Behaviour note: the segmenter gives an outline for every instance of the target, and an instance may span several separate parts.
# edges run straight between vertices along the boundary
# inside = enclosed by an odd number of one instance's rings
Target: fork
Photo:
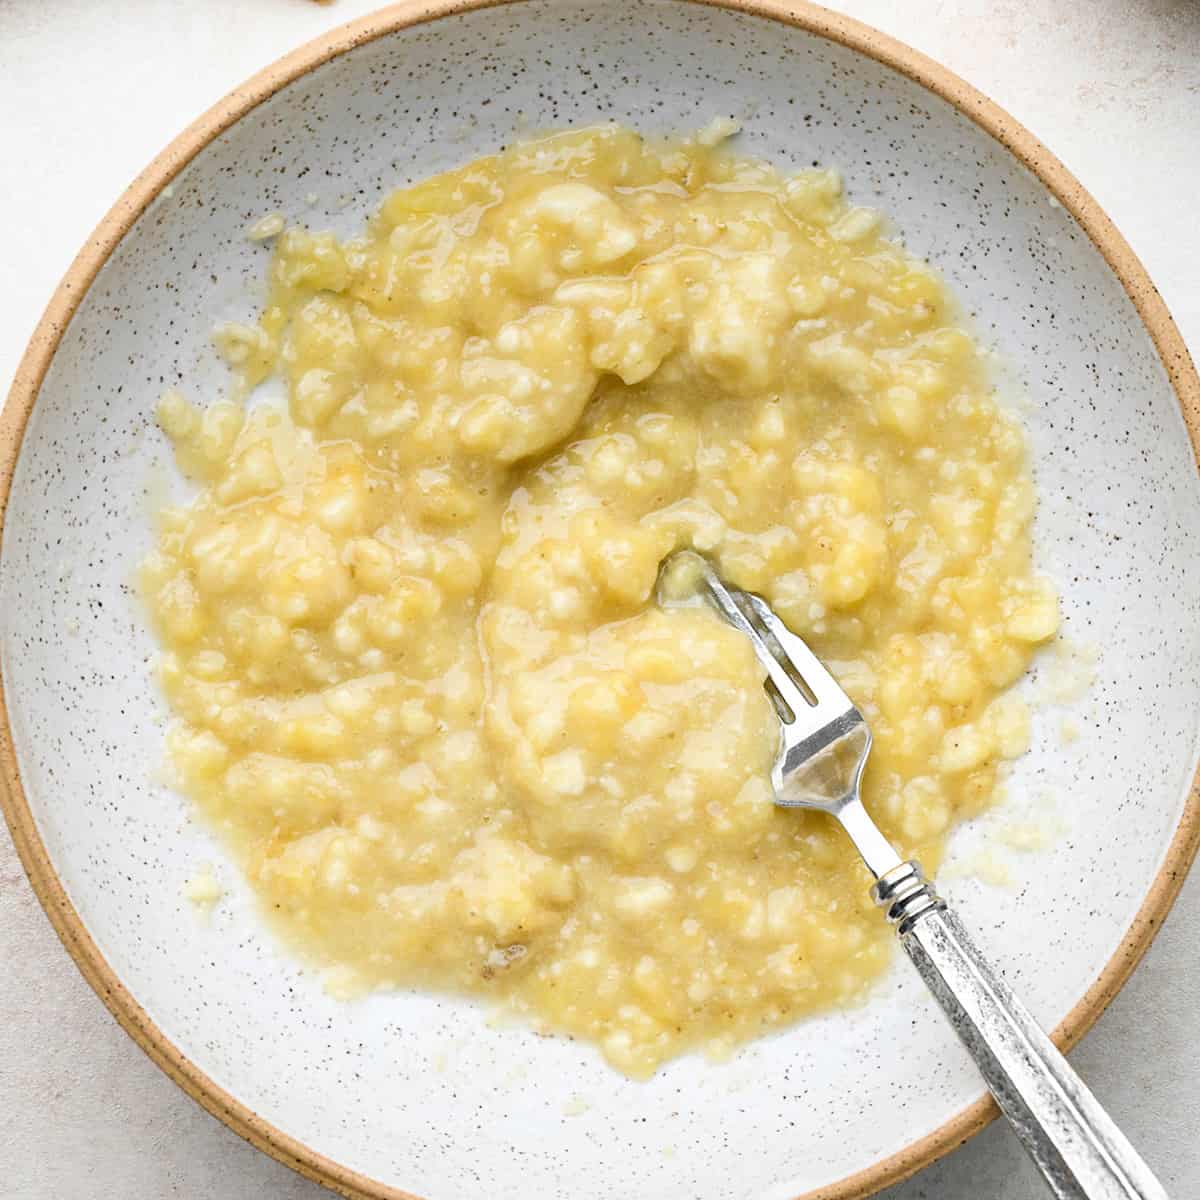
[[[700,593],[728,623],[748,637],[766,674],[765,687],[781,722],[780,747],[771,772],[775,803],[786,808],[806,808],[828,813],[841,823],[876,881],[871,894],[896,929],[903,948],[942,1007],[959,1038],[975,1060],[997,1103],[1058,1200],[1166,1200],[1166,1191],[1055,1046],[983,956],[916,861],[903,861],[865,810],[859,788],[873,739],[863,716],[801,638],[790,631],[760,596],[725,585],[702,555],[681,550],[664,561],[659,583],[659,601],[670,603],[662,581],[678,569],[693,573]]]

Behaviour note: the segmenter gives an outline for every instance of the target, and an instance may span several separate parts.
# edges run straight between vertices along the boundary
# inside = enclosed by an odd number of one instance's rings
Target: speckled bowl
[[[0,501],[5,502],[0,588],[5,717],[0,722],[4,809],[31,878],[67,947],[116,1016],[159,1064],[213,1113],[279,1159],[351,1196],[541,1197],[843,1198],[866,1195],[960,1142],[991,1115],[978,1076],[900,961],[866,1007],[823,1017],[750,1047],[725,1066],[686,1058],[641,1085],[619,1078],[588,1047],[490,1026],[471,1003],[399,993],[339,1006],[271,943],[219,845],[155,779],[163,716],[147,672],[153,648],[126,588],[169,471],[151,413],[164,384],[208,397],[226,381],[206,336],[216,320],[250,314],[267,252],[242,236],[248,221],[270,210],[348,232],[390,187],[496,148],[522,130],[612,117],[650,131],[686,130],[719,113],[743,119],[742,149],[790,167],[817,161],[840,165],[855,200],[885,207],[912,248],[943,268],[1029,398],[1027,418],[1042,501],[1036,532],[1039,558],[1063,585],[1068,637],[1103,648],[1092,689],[1076,703],[1079,740],[1063,745],[1058,712],[1043,712],[1034,749],[1017,767],[1008,807],[958,837],[944,884],[982,944],[1063,1045],[1080,1036],[1128,974],[1169,905],[1197,845],[1196,734],[1200,721],[1200,488],[1193,449],[1200,385],[1177,333],[1141,267],[1091,198],[1025,130],[944,69],[863,27],[805,5],[584,0],[460,6],[435,1],[395,7],[310,45],[250,81],[184,132],[126,192],[83,250],[51,303],[22,364],[0,426]],[[231,891],[208,924],[183,900],[183,884],[206,859]],[[1004,848],[1005,824],[1024,811],[1061,832],[1043,852],[1022,855]],[[982,844],[994,847],[983,874],[1013,880],[1006,890],[970,878]]]

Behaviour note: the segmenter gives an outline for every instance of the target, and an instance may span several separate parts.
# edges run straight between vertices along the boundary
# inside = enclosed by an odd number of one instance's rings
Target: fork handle
[[[922,874],[918,863],[908,861],[882,875],[871,892],[896,927],[903,947],[979,1067],[1000,1108],[1059,1200],[1166,1200],[1168,1194],[1086,1086],[1021,1003],[982,956],[960,922]]]

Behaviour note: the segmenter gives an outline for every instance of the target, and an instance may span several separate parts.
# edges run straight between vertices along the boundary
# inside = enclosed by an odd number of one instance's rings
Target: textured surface
[[[9,1126],[0,1142],[0,1159],[16,1195],[49,1195],[79,1185],[83,1177],[64,1173],[87,1165],[94,1193],[165,1194],[177,1183],[178,1194],[199,1194],[207,1186],[232,1197],[264,1186],[276,1194],[304,1194],[307,1186],[290,1180],[280,1167],[226,1149],[231,1139],[175,1092],[102,1015],[37,915],[11,858],[3,870],[5,912],[26,913],[26,925],[17,925],[17,916],[3,926],[6,938],[11,928],[18,966],[5,986],[12,989],[21,1020],[13,1021],[4,1036],[16,1036],[24,1048],[21,1055],[4,1045],[5,1087],[12,1064],[20,1066],[11,1084],[17,1111],[31,1114],[28,1125]],[[1099,108],[1109,128],[1125,121],[1146,154],[1161,155],[1157,169],[1174,169],[1183,147],[1185,106],[1195,103],[1197,81],[1188,56],[1197,44],[1197,29],[1188,27],[1183,8],[1114,12],[1106,32],[1110,56],[1103,63],[1092,60],[1091,92],[1066,104],[1060,94],[1071,69],[1055,71],[1055,87],[1045,73],[1013,65],[1011,76],[996,75],[993,50],[986,63],[973,61],[982,42],[960,29],[962,58],[955,58],[953,41],[923,40],[917,28],[894,28],[893,32],[937,54],[1007,104],[1074,165],[1142,252],[1188,333],[1196,330],[1196,297],[1183,290],[1194,271],[1196,234],[1177,214],[1172,227],[1170,205],[1156,209],[1150,196],[1138,193],[1136,180],[1110,158],[1116,139],[1100,139],[1087,132]],[[132,55],[130,72],[112,71],[116,54],[127,54],[138,42],[106,44],[121,26],[90,31],[86,20],[67,20],[50,32],[65,38],[69,32],[93,46],[98,77],[125,77],[113,99],[113,115],[133,113],[127,139],[102,158],[90,158],[95,134],[85,135],[78,109],[69,108],[70,92],[63,95],[62,127],[22,130],[31,167],[25,196],[13,196],[8,202],[11,224],[28,222],[28,269],[16,272],[26,285],[36,290],[26,297],[19,291],[9,297],[5,369],[10,369],[33,315],[65,261],[105,203],[165,137],[223,88],[316,27],[303,23],[349,16],[358,9],[346,4],[329,13],[289,4],[260,5],[252,13],[240,8],[237,21],[262,23],[234,33],[228,45],[247,59],[225,52],[230,25],[214,21],[210,30],[177,31],[181,47],[202,45],[210,53],[202,88],[192,76],[178,79],[166,63],[160,76],[139,79],[136,72],[150,72],[145,55]],[[900,1194],[953,1195],[969,1185],[999,1189],[999,1181],[1012,1174],[1015,1157],[995,1130],[958,1158],[966,1161],[960,1169],[952,1159]],[[1081,20],[1073,30],[1068,10],[1047,11],[1045,29],[1017,26],[1015,17],[994,11],[987,19],[995,25],[991,43],[1003,45],[1011,38],[1013,49],[1052,60],[1046,41],[1057,38],[1060,53],[1086,44]],[[1161,1052],[1154,1054],[1149,1043],[1132,1048],[1153,1082],[1148,1094],[1152,1106],[1155,1096],[1175,1095],[1173,1083],[1186,1070],[1171,1053],[1170,1039],[1185,1045],[1193,1031],[1168,1021],[1155,1029]],[[15,102],[30,99],[35,76],[35,59],[50,52],[51,41],[21,40],[20,34],[48,20],[23,4],[0,9],[20,50],[20,71],[4,86],[16,89]],[[1128,1048],[1102,1044],[1105,1028],[1133,1037],[1131,1027],[1120,1028],[1123,1013],[1136,1011],[1129,1004],[1130,992],[1082,1050],[1084,1070],[1094,1061],[1098,1089],[1106,1095],[1101,1064],[1128,1063]],[[1161,1159],[1143,1136],[1147,1155],[1169,1181],[1182,1184],[1196,1177],[1172,1172],[1196,1169],[1164,1144]],[[68,145],[68,126],[77,140],[79,158],[45,164],[34,151],[49,135]],[[131,16],[142,8],[124,35],[150,38],[167,13],[151,5],[131,6]],[[1161,102],[1122,107],[1118,101],[1146,73],[1161,91]],[[1152,988],[1158,966],[1166,980],[1170,973],[1170,947],[1153,952],[1150,969],[1130,986]],[[108,1146],[102,1157],[95,1151],[65,1154],[63,1140],[95,1138]],[[170,96],[169,112],[141,111],[148,84],[152,93]],[[1139,1130],[1132,1113],[1136,1088],[1128,1092],[1128,1108],[1112,1103],[1118,1117],[1129,1120],[1135,1139]],[[196,1142],[178,1140],[166,1121],[176,1119],[195,1131]],[[60,1106],[92,1123],[46,1121]],[[867,19],[882,19],[869,5],[854,6],[852,12]],[[32,1154],[22,1139],[36,1128],[43,1132]],[[1165,988],[1151,1002],[1167,1007],[1169,1017],[1172,994]],[[1158,59],[1160,45],[1174,44],[1177,58]],[[1055,114],[1063,134],[1038,116],[1043,110]],[[56,1004],[71,1004],[72,1019],[54,1014]],[[1126,195],[1133,204],[1128,213],[1116,201]],[[1122,20],[1128,21],[1128,39],[1118,38]],[[157,1138],[163,1143],[158,1153],[146,1153]],[[1094,155],[1095,173],[1087,172],[1088,154]],[[1163,259],[1157,263],[1152,250],[1162,245]],[[94,1079],[94,1090],[72,1080]],[[41,193],[37,171],[47,171]],[[1177,280],[1178,297],[1172,295],[1169,282]],[[938,30],[939,38],[947,37],[952,25]],[[1113,197],[1101,185],[1111,179]],[[80,178],[89,184],[85,192],[77,188]],[[1145,240],[1139,238],[1139,222],[1144,222]],[[27,78],[30,93],[19,91]],[[1176,1118],[1182,1134],[1187,1121]]]

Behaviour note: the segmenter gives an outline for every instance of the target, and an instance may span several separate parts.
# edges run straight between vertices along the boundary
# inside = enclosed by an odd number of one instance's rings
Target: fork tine
[[[752,593],[742,593],[762,623],[779,644],[781,652],[791,661],[805,684],[812,693],[818,705],[835,703],[844,708],[852,707],[852,703],[841,687],[803,640],[788,629],[768,605],[758,596]]]
[[[795,718],[799,718],[812,707],[810,701],[796,685],[754,622],[750,620],[730,591],[706,562],[702,562],[700,569],[706,589],[726,620],[747,637],[773,685]],[[752,600],[747,593],[737,592],[738,596]],[[755,615],[761,616],[760,610],[755,606]],[[786,650],[784,643],[780,641],[781,650]]]

